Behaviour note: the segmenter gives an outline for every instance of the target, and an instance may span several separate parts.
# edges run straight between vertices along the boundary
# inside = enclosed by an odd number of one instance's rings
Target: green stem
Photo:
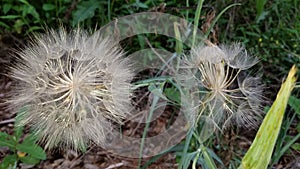
[[[220,12],[217,16],[213,21],[208,30],[205,34],[204,38],[207,38],[214,26],[222,15],[230,8],[234,6],[241,5],[240,3],[234,3],[236,4],[232,4],[228,6]]]
[[[195,15],[194,22],[193,36],[192,43],[192,47],[194,47],[195,42],[196,38],[196,34],[198,29],[199,22],[201,11],[203,4],[204,0],[199,0],[198,3]]]
[[[202,144],[201,144],[200,148],[203,154],[205,162],[209,169],[217,169],[217,167],[214,161],[211,157],[207,151],[205,146]]]
[[[154,111],[158,101],[160,97],[155,95],[153,95],[153,101],[151,105],[149,115],[146,121],[146,125],[144,130],[143,132],[141,144],[140,146],[139,157],[138,165],[139,169],[141,168],[141,163],[142,159],[143,151],[145,140],[149,126],[150,126],[150,122],[152,118],[153,114]]]

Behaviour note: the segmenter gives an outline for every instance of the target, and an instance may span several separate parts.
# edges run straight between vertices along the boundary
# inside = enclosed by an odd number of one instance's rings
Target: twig
[[[13,123],[15,121],[14,117],[13,119],[9,119],[1,121],[0,120],[0,125],[9,123]]]
[[[110,165],[110,166],[105,169],[111,169],[119,167],[124,166],[124,163],[122,162],[119,163]]]
[[[71,5],[65,13],[64,19],[67,20],[69,19],[72,13],[72,12],[76,7],[80,1],[81,0],[75,0],[77,1],[73,1]]]

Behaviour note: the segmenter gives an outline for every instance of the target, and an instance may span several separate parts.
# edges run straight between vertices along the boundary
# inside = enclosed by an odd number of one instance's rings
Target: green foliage
[[[38,26],[34,25],[30,26],[30,23],[37,23],[41,22],[41,19],[39,14],[34,6],[29,3],[25,0],[15,1],[8,0],[4,0],[1,5],[2,9],[0,18],[4,20],[0,22],[0,26],[4,27],[8,30],[10,31],[14,31],[18,33],[21,33],[24,26],[29,26],[29,27],[31,29],[28,32],[41,28]],[[10,25],[14,25],[11,29]]]
[[[295,112],[300,118],[300,98],[295,97],[297,96],[291,95],[293,96],[290,96],[289,100],[289,104],[291,108],[295,111]]]
[[[265,69],[268,69],[264,79],[268,84],[280,83],[282,79],[278,79],[278,75],[283,76],[288,72],[290,67],[295,63],[299,68],[300,64],[300,55],[299,57],[300,50],[298,42],[300,37],[300,1],[294,0],[274,0],[270,1],[264,0],[258,0],[254,1],[240,1],[242,6],[238,6],[230,13],[226,13],[227,16],[223,17],[218,23],[220,30],[224,30],[224,32],[220,32],[220,42],[227,41],[231,42],[234,41],[239,41],[245,44],[250,51],[259,57],[264,65]],[[217,5],[222,3],[215,4],[221,9],[223,9],[225,5]],[[253,7],[256,6],[256,12],[250,7]],[[229,0],[226,4],[233,2]],[[229,19],[233,22],[228,22]]]
[[[0,4],[0,17],[3,21],[0,21],[0,27],[5,28],[1,30],[4,30],[10,32],[15,32],[19,34],[23,33],[27,34],[42,29],[44,24],[53,24],[57,22],[57,18],[64,18],[61,17],[67,8],[66,4],[70,4],[71,0],[58,0],[52,1],[48,0],[38,1],[33,1],[35,2],[24,0],[20,0],[16,1],[12,0],[3,0]]]
[[[46,154],[44,150],[38,145],[36,143],[37,140],[34,135],[30,134],[26,137],[22,139],[21,138],[23,134],[23,127],[15,127],[14,135],[10,135],[6,133],[2,132],[0,132],[0,146],[7,147],[8,147],[11,153],[12,154],[5,155],[7,156],[3,159],[1,165],[0,163],[0,168],[3,169],[12,168],[16,168],[18,163],[19,162],[20,162],[33,165],[39,163],[41,159],[42,160],[46,160]]]
[[[218,165],[220,169],[221,168],[225,168],[225,167],[222,161],[214,151],[210,148],[212,143],[211,142],[213,138],[214,137],[211,137],[214,131],[208,130],[213,128],[212,127],[204,126],[208,123],[206,122],[205,121],[204,125],[199,125],[199,126],[195,128],[191,128],[188,133],[185,140],[182,144],[183,144],[181,151],[177,151],[176,156],[178,160],[177,160],[179,164],[178,168],[183,169],[189,168],[191,165],[193,169],[197,167],[195,166],[200,166],[205,169],[216,169]]]
[[[268,13],[264,11],[264,7],[267,1],[268,0],[258,0],[254,1],[256,2],[256,7],[257,15],[256,13],[257,17],[256,18],[257,22],[258,22],[263,19],[264,19],[264,18],[267,14]]]
[[[268,72],[264,79],[270,84],[278,84],[278,76],[283,76],[289,69],[292,64],[300,64],[300,50],[299,46],[300,32],[300,1],[294,0],[277,0],[269,1],[265,0],[247,1],[241,1],[241,6],[229,5],[238,1],[208,1],[204,3],[200,0],[188,1],[166,1],[160,0],[156,1],[150,0],[143,1],[135,0],[120,1],[106,0],[83,0],[79,1],[63,0],[43,0],[39,1],[19,0],[1,0],[0,5],[0,33],[9,32],[9,33],[26,34],[43,30],[44,25],[54,27],[62,23],[67,27],[75,27],[79,25],[92,29],[96,26],[101,26],[116,18],[143,11],[155,11],[160,4],[165,3],[168,8],[161,11],[182,17],[195,24],[194,31],[201,26],[211,6],[219,6],[218,15],[214,18],[205,36],[214,31],[215,26],[219,27],[220,42],[229,41],[240,41],[253,51],[263,62]],[[177,156],[177,161],[181,168],[200,165],[204,168],[216,168],[216,166],[224,166],[220,158],[213,152],[211,139],[202,140],[203,132],[198,128],[189,132],[184,142],[168,150],[148,161],[143,168],[145,168],[165,153],[175,151]],[[16,168],[18,163],[36,164],[41,160],[47,159],[44,150],[36,144],[36,138],[32,135],[28,135],[23,141],[23,128],[16,128],[13,136],[0,131],[0,146],[8,147],[11,152],[2,160],[1,168]],[[285,116],[271,161],[271,165],[275,164],[289,150],[293,149],[299,151],[300,147],[296,140],[300,137],[300,125],[296,126],[298,133],[293,139],[288,133],[293,121],[300,116],[300,101],[299,96],[295,95],[289,98],[289,105],[296,115]],[[146,86],[156,96],[168,101],[176,105],[180,105],[181,97],[178,86],[168,78],[156,77],[135,83],[137,88]],[[153,35],[139,35],[130,39],[132,43],[124,47],[131,52],[139,48],[146,49],[145,36],[149,39],[154,48],[170,48],[178,54],[182,52],[184,47],[180,41],[174,39],[168,40],[161,36]],[[181,35],[177,29],[176,36],[179,40]],[[142,135],[146,136],[148,123]],[[234,163],[242,163],[237,158]],[[233,21],[229,26],[228,19]],[[257,11],[252,11],[255,6]],[[179,28],[174,25],[174,30]]]
[[[169,88],[165,88],[164,91],[167,98],[175,103],[180,104],[181,102],[181,97],[180,92],[177,88],[173,87],[167,87]]]
[[[73,26],[75,26],[82,22],[86,20],[88,20],[88,22],[91,22],[91,20],[94,16],[95,18],[96,10],[98,10],[100,11],[104,9],[104,5],[107,5],[105,1],[103,2],[102,2],[98,0],[89,0],[87,1],[81,1],[77,6],[76,12],[75,10],[73,13],[72,27]]]
[[[297,116],[300,117],[300,113],[299,109],[300,103],[300,99],[295,97],[296,96],[291,95],[289,99],[288,104],[292,109],[286,116],[282,124],[281,130],[279,134],[278,138],[273,154],[271,162],[271,166],[277,163],[282,156],[291,148],[297,151],[299,150],[299,143],[295,142],[300,138],[300,122],[296,127],[296,129],[298,133],[296,136],[292,136],[288,135],[288,131],[292,126],[292,122],[295,121],[295,117]]]

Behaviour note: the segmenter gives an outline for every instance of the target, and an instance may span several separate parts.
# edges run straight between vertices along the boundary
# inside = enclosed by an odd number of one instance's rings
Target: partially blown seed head
[[[99,32],[90,35],[86,32],[79,29],[69,33],[62,29],[56,32],[52,30],[45,34],[36,36],[32,44],[22,51],[18,53],[20,61],[12,67],[12,72],[10,76],[16,80],[11,95],[11,99],[7,102],[17,109],[25,107],[24,111],[20,114],[22,118],[21,124],[30,124],[33,128],[35,132],[45,143],[45,147],[50,149],[59,146],[63,148],[70,148],[77,149],[85,145],[87,142],[92,141],[100,144],[104,144],[106,136],[111,128],[112,122],[121,123],[123,119],[129,111],[130,101],[130,83],[132,76],[132,72],[130,68],[130,62],[126,59],[122,59],[123,53],[118,46],[108,39],[102,38]]]
[[[263,87],[259,76],[253,76],[247,70],[258,62],[256,58],[248,55],[246,50],[239,44],[236,43],[229,46],[224,45],[219,47],[214,45],[206,46],[200,46],[191,50],[191,54],[186,60],[183,73],[180,73],[180,78],[185,88],[186,89],[194,92],[190,94],[192,98],[185,102],[191,104],[195,111],[191,115],[192,119],[198,119],[204,116],[210,118],[221,130],[233,123],[243,126],[251,127],[256,125],[260,118],[262,113],[262,104],[263,100],[262,91]]]

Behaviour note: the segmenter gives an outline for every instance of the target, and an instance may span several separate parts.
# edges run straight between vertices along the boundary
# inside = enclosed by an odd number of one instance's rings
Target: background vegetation
[[[209,38],[214,44],[229,43],[236,41],[243,43],[250,52],[260,58],[260,63],[263,67],[262,72],[263,80],[267,87],[267,97],[270,98],[270,102],[274,101],[280,85],[287,74],[289,69],[295,64],[300,69],[300,1],[296,0],[258,0],[254,1],[248,0],[219,0],[213,1],[209,0],[204,2],[200,17],[199,28],[204,32],[206,32],[218,14],[229,5],[235,3],[241,3],[241,5],[232,7],[222,15],[210,33]],[[106,1],[100,0],[42,0],[38,1],[14,0],[2,0],[0,3],[0,38],[2,42],[0,48],[8,46],[13,48],[20,47],[22,48],[27,42],[29,35],[38,32],[44,32],[45,28],[56,28],[62,25],[68,29],[79,26],[92,30],[96,27],[100,27],[119,17],[135,13],[149,11],[157,11],[172,14],[186,19],[192,22],[194,21],[198,1],[194,0],[171,0],[167,1],[161,0],[148,0],[144,1],[136,0],[127,0],[123,1],[115,0],[110,0]],[[294,90],[289,101],[289,106],[286,112],[279,138],[277,141],[270,166],[291,165],[295,159],[299,159],[300,145],[299,137],[300,129],[300,96],[299,87]],[[243,132],[247,129],[233,129],[228,131],[222,136],[213,136],[206,145],[210,156],[216,161],[217,165],[223,166],[227,168],[235,168],[240,165],[240,161],[248,147],[242,147],[244,143],[253,139],[256,131],[251,131]],[[163,36],[157,35],[144,35],[151,40],[151,44],[157,48],[165,48],[175,50],[176,43],[174,39],[168,40]],[[127,50],[137,50],[150,47],[139,37],[132,37],[124,48]],[[195,140],[192,140],[188,151],[193,153],[200,146]],[[176,157],[178,163],[182,157],[177,153]],[[200,160],[197,162],[202,165],[203,161]],[[18,153],[16,148],[12,153]],[[269,105],[265,105],[267,110]],[[6,54],[0,54],[1,57]],[[0,61],[6,58],[2,57]],[[191,157],[196,156],[192,154]]]

